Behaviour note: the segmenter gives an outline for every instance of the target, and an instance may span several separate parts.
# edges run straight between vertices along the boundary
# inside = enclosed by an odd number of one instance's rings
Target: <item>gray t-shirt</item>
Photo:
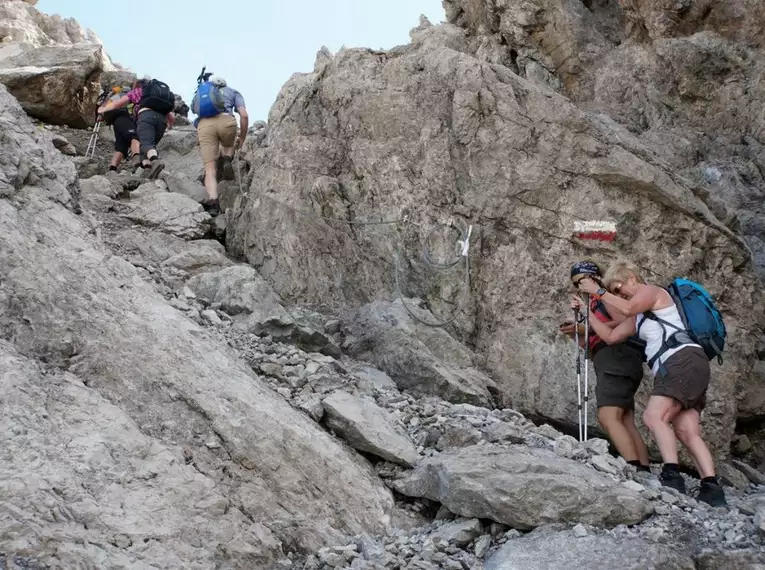
[[[226,86],[220,89],[225,102],[225,113],[233,114],[234,110],[239,107],[245,107],[245,101],[240,92],[228,86]]]

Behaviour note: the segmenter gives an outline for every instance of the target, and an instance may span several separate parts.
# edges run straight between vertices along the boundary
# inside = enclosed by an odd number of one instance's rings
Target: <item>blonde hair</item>
[[[606,288],[610,289],[613,284],[617,282],[626,282],[630,277],[634,277],[638,283],[645,283],[641,275],[640,270],[637,265],[627,260],[619,260],[610,265],[604,276],[604,284]]]

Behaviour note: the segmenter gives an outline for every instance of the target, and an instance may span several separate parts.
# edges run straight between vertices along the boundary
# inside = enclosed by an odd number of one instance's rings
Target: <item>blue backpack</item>
[[[192,112],[200,118],[207,118],[217,116],[225,111],[225,101],[223,95],[218,87],[209,81],[205,81],[200,84],[193,98],[191,108]]]
[[[691,280],[676,278],[666,288],[673,300],[686,330],[681,330],[672,324],[658,317],[651,312],[644,313],[644,317],[655,321],[661,324],[665,334],[662,346],[656,355],[651,358],[648,363],[651,368],[655,362],[665,351],[687,343],[688,340],[702,347],[709,360],[717,358],[719,364],[723,363],[722,354],[727,334],[722,315],[717,308],[712,297],[703,286]],[[674,333],[667,337],[665,324],[675,329]]]

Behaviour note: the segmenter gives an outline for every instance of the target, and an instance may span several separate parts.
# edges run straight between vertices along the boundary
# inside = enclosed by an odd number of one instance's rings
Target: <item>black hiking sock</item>
[[[701,483],[709,483],[717,485],[720,485],[719,481],[716,476],[711,476],[709,477],[705,477],[701,479]]]
[[[664,463],[662,470],[662,472],[667,472],[665,473],[674,472],[678,472],[679,470],[679,465],[676,463]]]
[[[115,171],[116,173],[117,169],[117,166],[111,165],[109,167],[109,171]]]
[[[650,466],[641,464],[640,460],[630,460],[632,461],[627,461],[628,464],[635,467],[636,468],[638,472],[650,472]]]

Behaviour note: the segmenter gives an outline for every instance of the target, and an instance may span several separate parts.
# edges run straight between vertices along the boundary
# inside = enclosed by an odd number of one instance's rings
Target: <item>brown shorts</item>
[[[697,409],[700,413],[706,405],[706,393],[710,380],[710,370],[709,361],[702,348],[696,347],[686,347],[673,354],[663,365],[663,375],[661,370],[654,380],[652,395],[670,397],[678,401],[684,409]]]
[[[226,147],[234,147],[237,131],[237,123],[236,119],[233,115],[226,113],[222,113],[214,117],[201,119],[197,129],[201,155],[204,163],[212,162],[218,159],[219,153],[219,145]]]
[[[593,362],[597,380],[595,391],[597,407],[611,406],[622,408],[626,410],[633,410],[635,405],[634,399],[643,377],[643,367],[642,354],[623,343],[611,346],[603,346],[594,353]]]

